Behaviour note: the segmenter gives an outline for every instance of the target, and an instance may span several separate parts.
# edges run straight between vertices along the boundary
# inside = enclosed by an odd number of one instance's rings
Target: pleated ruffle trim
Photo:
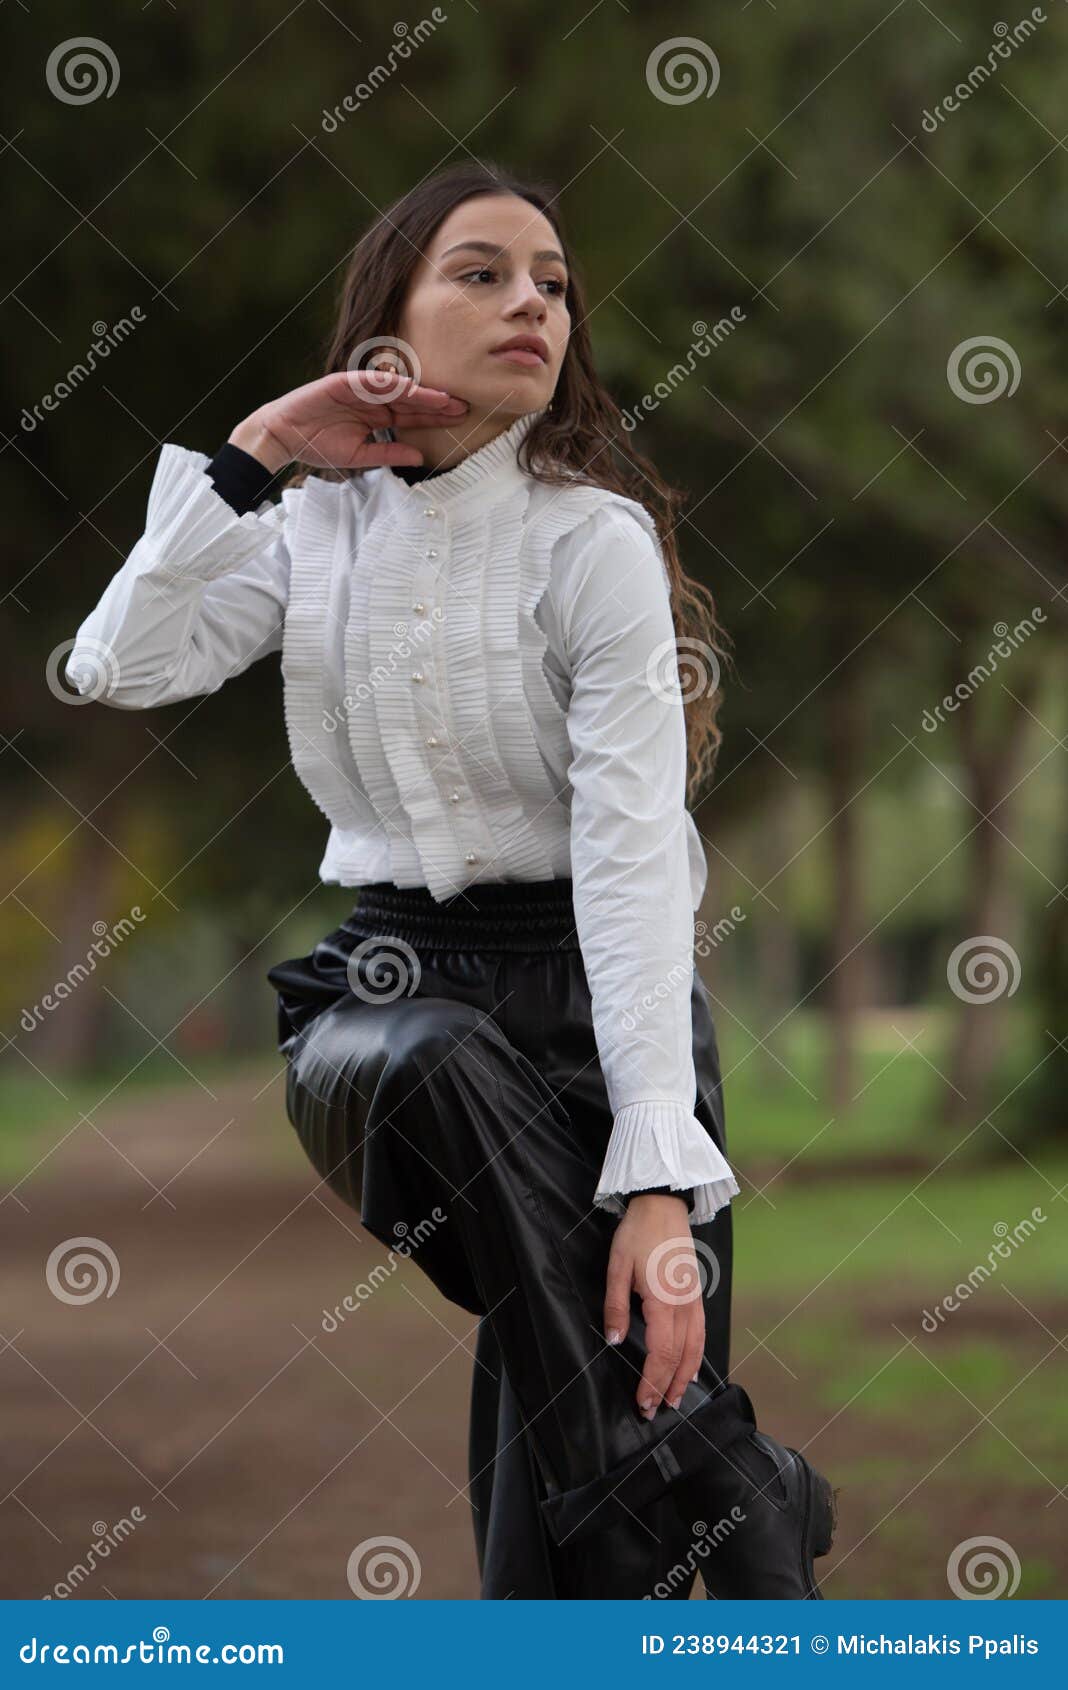
[[[621,1216],[625,1211],[622,1195],[665,1184],[679,1189],[694,1187],[695,1206],[688,1219],[692,1226],[708,1221],[740,1191],[732,1169],[701,1122],[684,1104],[669,1101],[647,1100],[625,1105],[617,1111],[594,1201],[597,1205]]]
[[[269,502],[240,516],[226,503],[204,471],[210,461],[206,454],[168,442],[161,449],[149,494],[145,538],[154,573],[162,581],[191,571],[206,581],[229,572],[260,550],[282,530],[286,510]]]

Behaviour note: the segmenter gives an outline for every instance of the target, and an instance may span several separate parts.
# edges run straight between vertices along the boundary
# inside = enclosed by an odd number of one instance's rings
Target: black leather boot
[[[713,1454],[699,1473],[673,1483],[672,1494],[701,1557],[699,1566],[709,1599],[822,1599],[812,1563],[831,1548],[836,1520],[835,1496],[827,1479],[798,1452],[757,1429],[754,1415],[752,1429],[718,1457]],[[751,1416],[753,1408],[745,1392],[741,1393]]]

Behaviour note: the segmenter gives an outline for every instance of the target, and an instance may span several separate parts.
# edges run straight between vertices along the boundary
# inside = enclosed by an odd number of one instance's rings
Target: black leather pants
[[[471,1503],[483,1598],[687,1598],[708,1547],[701,1539],[713,1521],[686,1521],[668,1486],[715,1463],[753,1424],[745,1391],[727,1383],[731,1281],[730,1207],[692,1231],[706,1274],[706,1350],[697,1380],[687,1386],[677,1412],[663,1406],[649,1423],[637,1412],[636,1389],[644,1361],[644,1326],[637,1297],[627,1339],[615,1348],[602,1337],[606,1263],[617,1218],[593,1206],[592,1198],[612,1123],[593,1032],[589,990],[576,936],[570,880],[481,884],[440,904],[426,891],[380,883],[363,889],[355,910],[307,956],[276,963],[267,974],[278,993],[279,1049],[287,1056],[286,1109],[314,1168],[386,1247],[403,1248],[446,1297],[479,1318],[469,1437]],[[692,998],[699,1120],[725,1152],[718,1050],[705,990],[696,975]]]

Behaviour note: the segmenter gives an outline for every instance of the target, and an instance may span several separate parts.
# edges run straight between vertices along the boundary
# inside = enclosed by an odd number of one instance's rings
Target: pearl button
[[[422,671],[417,670],[412,672],[411,676],[412,682],[420,683],[424,681],[425,677]]]
[[[413,611],[420,614],[424,612],[425,608],[425,604],[421,601],[416,601],[412,606]]]
[[[437,550],[433,548],[426,549],[425,556],[429,559],[435,559],[438,555]]]
[[[465,859],[466,863],[471,864],[476,864],[479,860],[478,855],[472,851],[466,852]]]
[[[452,803],[456,803],[460,801],[460,794],[454,790],[449,795],[449,801]]]
[[[438,511],[433,507],[425,507],[423,511],[424,518],[432,518],[436,516]]]
[[[431,735],[426,737],[425,744],[431,747],[436,747],[440,742],[437,735]]]

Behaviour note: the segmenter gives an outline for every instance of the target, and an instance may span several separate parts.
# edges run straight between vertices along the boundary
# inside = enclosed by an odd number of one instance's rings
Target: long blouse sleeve
[[[145,530],[79,627],[66,662],[66,677],[79,693],[120,708],[149,708],[212,692],[259,658],[281,648],[290,564],[284,529],[285,506],[265,502],[240,514],[219,492],[207,472],[214,462],[203,453],[168,442],[161,449],[149,495]]]
[[[571,748],[571,859],[578,936],[588,980],[598,1051],[614,1122],[593,1202],[622,1215],[624,1194],[653,1187],[694,1188],[693,1225],[710,1219],[739,1189],[729,1165],[694,1111],[696,1096],[691,1000],[694,964],[694,930],[686,826],[686,732],[667,576],[658,544],[635,516],[610,504],[584,525],[585,539],[564,575],[558,615],[572,679],[566,726]]]

